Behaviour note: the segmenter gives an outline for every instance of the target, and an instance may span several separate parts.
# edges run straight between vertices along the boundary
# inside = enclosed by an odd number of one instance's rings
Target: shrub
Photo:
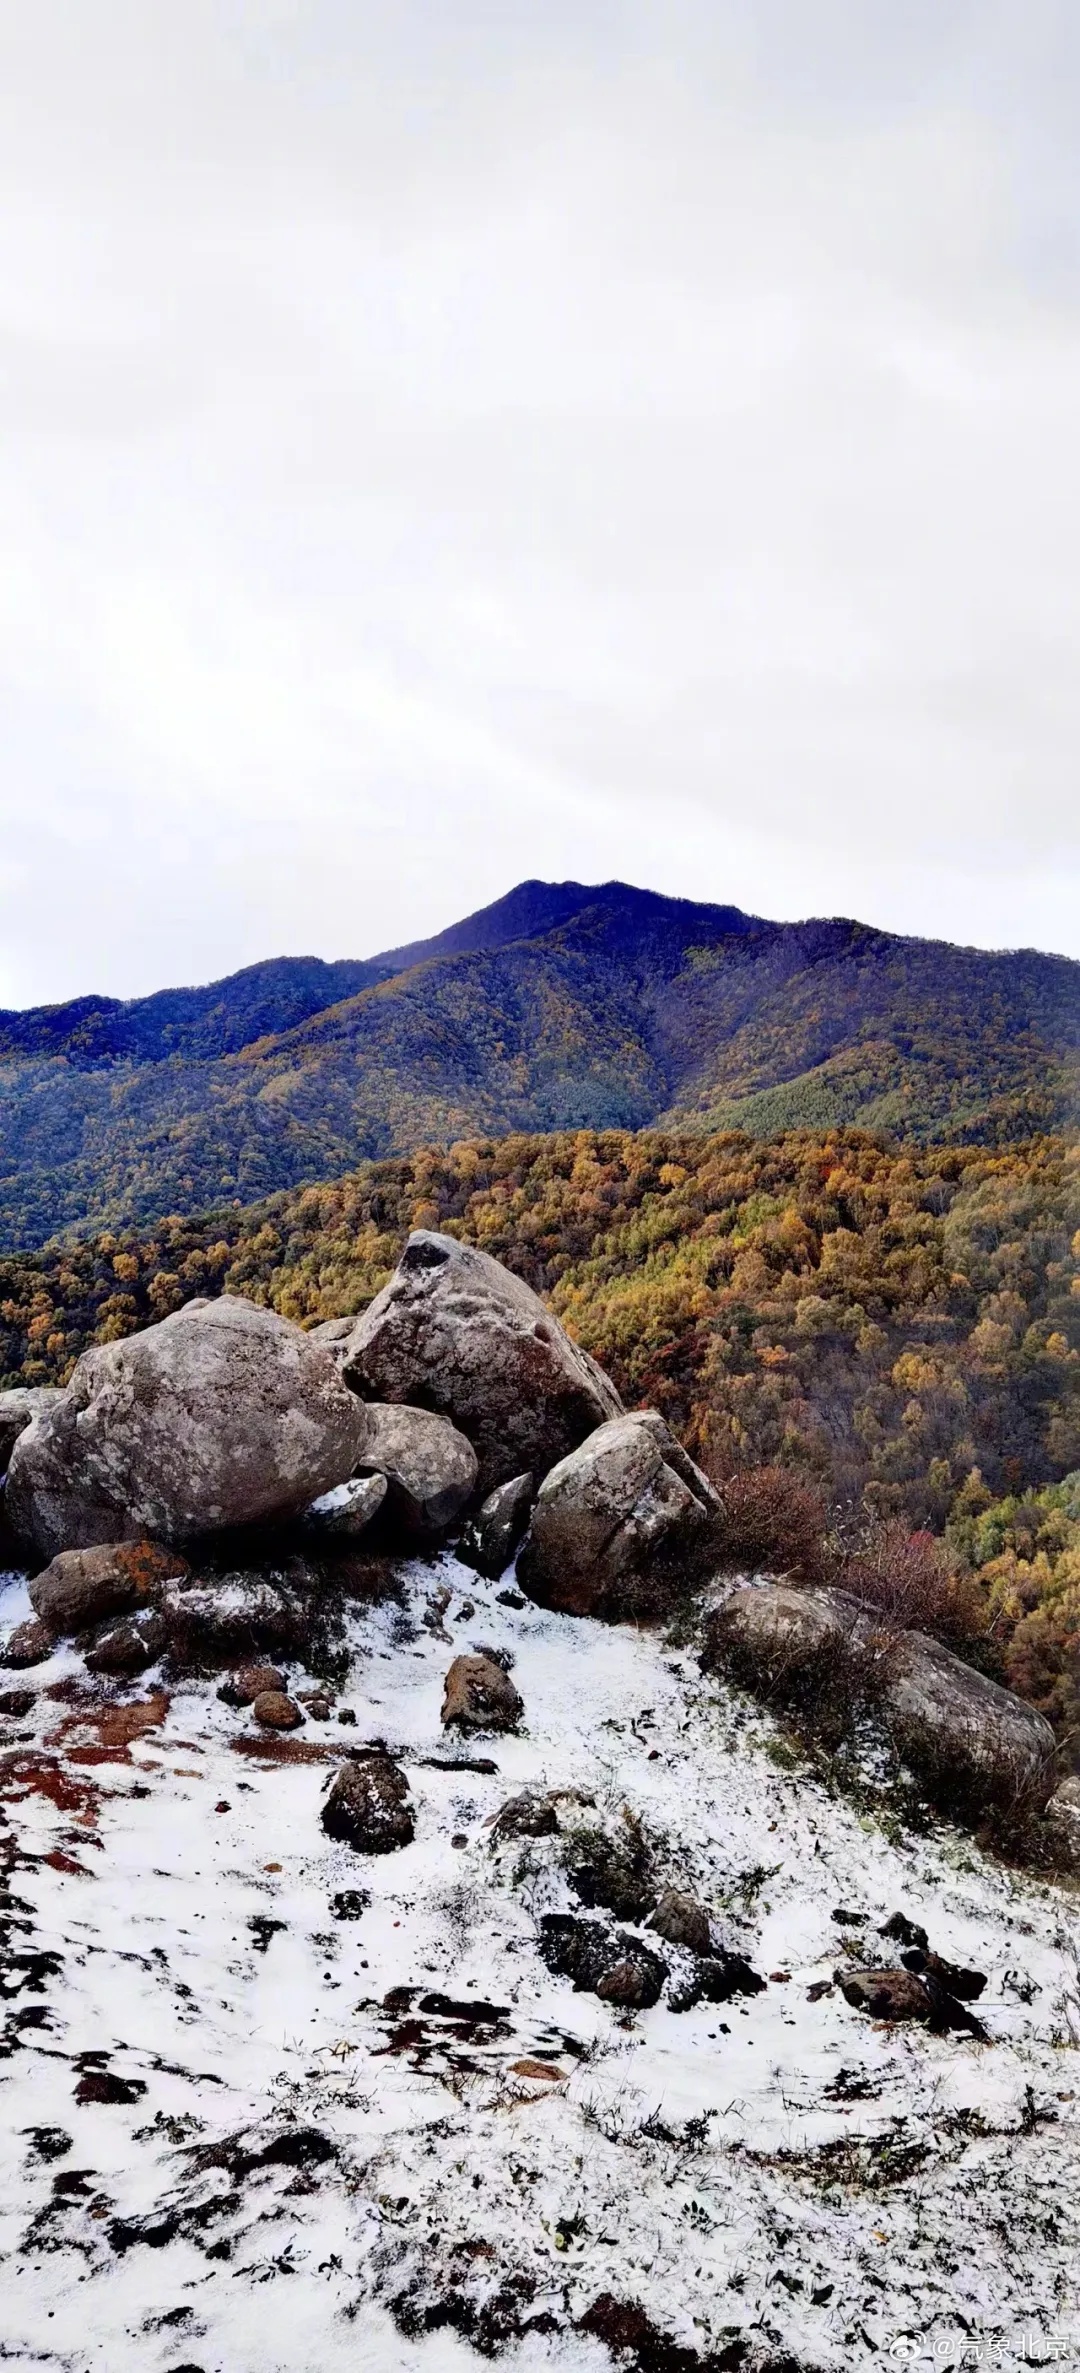
[[[900,1519],[892,1519],[874,1528],[844,1567],[842,1586],[879,1610],[894,1630],[922,1630],[959,1651],[985,1636],[988,1620],[985,1596],[974,1578],[959,1571],[946,1544],[928,1532],[910,1532]]]
[[[757,1572],[808,1583],[825,1582],[829,1577],[832,1563],[827,1543],[825,1503],[819,1489],[794,1470],[778,1466],[759,1466],[713,1477],[726,1508],[721,1563],[728,1570]]]

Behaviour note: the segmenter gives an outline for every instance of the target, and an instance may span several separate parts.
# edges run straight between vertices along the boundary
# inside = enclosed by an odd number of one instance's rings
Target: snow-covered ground
[[[407,1570],[407,1599],[352,1614],[352,1670],[338,1697],[357,1727],[312,1721],[282,1750],[242,1751],[255,1729],[207,1684],[94,1686],[70,1654],[24,1677],[34,1708],[0,1716],[6,1854],[4,2108],[0,2197],[0,2364],[90,2373],[456,2372],[479,2361],[460,2324],[489,2301],[481,2336],[536,2321],[506,2348],[512,2373],[607,2373],[607,2348],[573,2328],[601,2293],[641,2304],[656,2326],[707,2360],[744,2336],[751,2365],[787,2351],[799,2369],[1080,2359],[1080,1998],[1077,1897],[991,1864],[958,1834],[894,1842],[796,1766],[770,1727],[659,1636],[512,1607],[451,1557]],[[542,1911],[570,1907],[557,1838],[492,1844],[487,1819],[523,1784],[591,1794],[603,1820],[628,1806],[666,1848],[669,1872],[713,1906],[768,1985],[750,2000],[625,2015],[547,1973],[534,1942]],[[979,2011],[992,2040],[873,2025],[823,1982],[862,1946],[896,1910],[924,1924],[937,1951],[989,1973]],[[371,1859],[327,1841],[318,1819],[326,1773],[351,1745],[381,1737],[403,1754],[418,1813],[414,1844]],[[451,1747],[439,1727],[440,1686],[453,1653],[477,1640],[510,1649],[527,1716],[522,1736]],[[426,1993],[494,2006],[488,2021],[422,2004]],[[27,1612],[23,1585],[0,1591],[3,1630]],[[449,1771],[421,1758],[489,1757],[497,1772]],[[439,1635],[429,1603],[438,1584],[452,1592]],[[459,2329],[424,2325],[447,2302]]]

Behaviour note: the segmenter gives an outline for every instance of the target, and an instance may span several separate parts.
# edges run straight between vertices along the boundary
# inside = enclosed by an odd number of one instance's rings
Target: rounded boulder
[[[331,1355],[288,1321],[237,1297],[193,1303],[140,1334],[90,1350],[79,1360],[65,1393],[36,1415],[14,1443],[6,1492],[8,1514],[17,1532],[45,1556],[147,1532],[170,1544],[230,1528],[289,1518],[353,1474],[369,1433],[363,1404],[343,1385]]]

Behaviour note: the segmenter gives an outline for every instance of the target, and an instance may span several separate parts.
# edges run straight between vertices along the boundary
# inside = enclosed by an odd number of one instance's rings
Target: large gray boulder
[[[236,1297],[194,1302],[144,1332],[88,1351],[78,1362],[67,1390],[20,1434],[12,1454],[6,1492],[7,1513],[15,1528],[41,1556],[147,1534],[172,1544],[228,1528],[290,1517],[354,1473],[370,1431],[364,1407],[343,1384],[330,1355],[290,1322]]]
[[[552,1469],[541,1486],[517,1564],[517,1580],[531,1598],[552,1610],[613,1620],[659,1620],[701,1576],[722,1527],[723,1507],[716,1492],[655,1412],[638,1412],[608,1421]]]
[[[528,1470],[542,1476],[605,1420],[621,1412],[619,1396],[593,1360],[574,1344],[530,1288],[488,1255],[439,1233],[418,1231],[411,1235],[393,1278],[358,1320],[342,1357],[343,1375],[356,1392],[370,1400],[411,1403],[446,1415],[474,1445],[479,1459],[481,1493]]]
[[[708,1619],[703,1656],[705,1667],[726,1671],[769,1701],[800,1705],[840,1734],[861,1714],[870,1713],[936,1803],[960,1819],[977,1821],[991,1814],[1026,1820],[1044,1808],[1054,1788],[1056,1742],[1051,1727],[1035,1709],[961,1660],[929,1635],[889,1627],[879,1610],[846,1592],[767,1584],[735,1589]]]
[[[360,1464],[365,1472],[386,1482],[379,1525],[392,1531],[403,1543],[423,1547],[443,1538],[472,1497],[477,1483],[478,1461],[471,1443],[448,1419],[426,1410],[392,1403],[367,1403],[368,1434]]]
[[[0,1393],[0,1475],[6,1472],[16,1440],[34,1418],[61,1398],[59,1388],[43,1387],[14,1387]]]

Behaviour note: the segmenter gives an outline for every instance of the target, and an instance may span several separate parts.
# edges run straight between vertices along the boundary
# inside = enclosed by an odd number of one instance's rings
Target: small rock
[[[276,1689],[268,1689],[260,1692],[253,1701],[251,1709],[255,1721],[262,1727],[276,1731],[292,1731],[303,1723],[304,1715],[300,1706],[286,1692]]]
[[[107,2070],[93,2070],[82,2075],[75,2089],[75,2101],[81,2105],[97,2104],[106,2105],[132,2105],[145,2095],[147,2089],[145,2081],[135,2079],[127,2080]]]
[[[12,1670],[23,1670],[48,1660],[53,1652],[53,1639],[41,1620],[30,1618],[17,1625],[10,1635],[0,1658],[3,1665]]]
[[[833,1981],[851,2006],[866,2011],[875,2019],[892,2021],[913,2020],[928,2022],[932,2013],[929,1995],[917,1976],[902,1968],[879,1969],[836,1969]]]
[[[526,1792],[507,1800],[491,1820],[490,1825],[492,1838],[515,1836],[540,1837],[557,1833],[559,1825],[555,1807],[550,1799]]]
[[[238,1667],[219,1688],[218,1696],[221,1701],[234,1708],[245,1708],[254,1704],[256,1698],[267,1692],[285,1693],[287,1689],[287,1679],[283,1672],[268,1663]]]
[[[334,1708],[334,1700],[324,1692],[304,1693],[300,1700],[309,1718],[319,1721],[326,1721],[331,1718]]]
[[[486,1655],[463,1655],[454,1660],[446,1676],[441,1718],[444,1728],[453,1727],[463,1732],[508,1732],[517,1728],[524,1714],[524,1703],[502,1666]]]
[[[356,1711],[352,1708],[342,1708],[338,1713],[338,1723],[343,1726],[356,1726]]]
[[[952,1963],[935,1952],[916,1946],[900,1954],[904,1967],[920,1976],[932,1978],[958,2000],[967,2001],[978,1999],[984,1991],[987,1981],[985,1974]]]
[[[906,1946],[928,1949],[929,1940],[926,1929],[897,1910],[880,1927],[879,1933]]]
[[[346,1889],[335,1892],[330,1901],[331,1914],[336,1920],[351,1921],[359,1919],[370,1906],[370,1895],[363,1889]]]
[[[37,1691],[30,1689],[0,1690],[0,1714],[17,1719],[25,1716],[33,1710],[37,1701]]]
[[[164,1620],[154,1609],[148,1609],[118,1623],[97,1636],[85,1656],[86,1668],[92,1672],[121,1675],[140,1672],[158,1660],[164,1652],[167,1636]]]
[[[708,1912],[692,1895],[675,1890],[667,1890],[661,1896],[646,1924],[669,1943],[686,1947],[698,1956],[709,1956],[711,1949],[711,1933]]]
[[[609,1930],[603,1922],[562,1914],[546,1914],[540,1921],[539,1946],[541,1956],[552,1973],[570,1978],[576,1991],[590,1991],[621,2008],[649,2008],[659,1999],[667,1973],[663,1960],[637,1939],[623,1932]]]
[[[386,1853],[410,1844],[416,1829],[406,1776],[390,1756],[374,1755],[344,1765],[334,1776],[320,1814],[325,1833],[362,1853]]]
[[[318,1536],[330,1539],[353,1540],[366,1531],[382,1507],[387,1495],[387,1480],[385,1474],[377,1473],[352,1478],[314,1500],[305,1511],[303,1521],[305,1528]]]
[[[505,1674],[513,1670],[516,1660],[512,1651],[504,1647],[493,1646],[483,1641],[474,1641],[470,1645],[472,1655],[485,1659],[501,1668]]]
[[[535,1495],[534,1476],[528,1471],[500,1485],[490,1493],[465,1529],[458,1553],[463,1560],[488,1579],[495,1580],[507,1569],[526,1530]]]
[[[516,1611],[521,1611],[528,1603],[522,1594],[514,1589],[508,1588],[497,1592],[496,1597],[497,1603],[501,1604]]]

